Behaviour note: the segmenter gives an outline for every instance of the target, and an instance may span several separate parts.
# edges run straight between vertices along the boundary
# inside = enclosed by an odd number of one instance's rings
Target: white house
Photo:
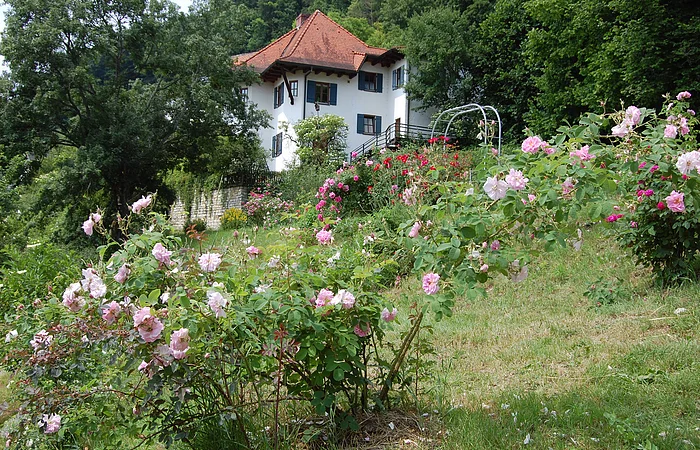
[[[283,123],[293,124],[312,115],[333,114],[343,117],[349,128],[347,143],[349,152],[392,127],[396,130],[405,129],[407,125],[414,127],[427,127],[430,122],[430,113],[415,111],[417,103],[408,99],[403,87],[409,75],[408,65],[401,51],[395,48],[385,49],[369,46],[318,10],[310,15],[303,14],[297,17],[295,28],[259,51],[236,56],[235,63],[248,66],[260,74],[262,83],[244,88],[244,95],[261,109],[269,112],[272,117],[271,127],[259,131],[264,147],[269,148],[268,165],[272,171],[282,171],[294,158],[296,145],[283,131]],[[294,130],[289,125],[288,131],[293,137]]]

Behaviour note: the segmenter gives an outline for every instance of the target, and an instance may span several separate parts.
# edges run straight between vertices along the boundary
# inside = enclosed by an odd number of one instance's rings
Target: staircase
[[[402,124],[392,124],[383,131],[367,141],[349,153],[346,161],[351,162],[355,160],[371,154],[374,150],[383,148],[394,149],[398,147],[401,142],[422,141],[427,142],[432,130],[428,127]]]

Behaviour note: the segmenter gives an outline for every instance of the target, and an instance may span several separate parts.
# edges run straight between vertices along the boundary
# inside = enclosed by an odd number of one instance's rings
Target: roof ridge
[[[321,11],[317,9],[308,19],[304,21],[302,25],[297,31],[299,31],[299,35],[295,42],[293,47],[290,51],[288,55],[285,55],[287,48],[291,42],[285,48],[280,58],[285,58],[292,55],[298,47],[304,36],[310,27],[312,22],[317,16]]]
[[[251,52],[251,57],[249,58],[245,61],[243,62],[246,62],[256,56],[276,43],[288,35],[297,31],[298,31],[296,28],[289,31],[278,38],[277,38],[261,49],[256,52]],[[283,50],[282,54],[285,51]]]

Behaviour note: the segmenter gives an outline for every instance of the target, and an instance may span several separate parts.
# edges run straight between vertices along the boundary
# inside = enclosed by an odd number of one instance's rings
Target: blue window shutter
[[[392,90],[396,90],[397,88],[396,79],[397,81],[397,71],[396,69],[392,71]]]
[[[380,135],[382,132],[382,123],[381,116],[375,116],[375,133],[376,135]]]
[[[330,105],[337,105],[337,84],[331,82],[330,87]]]
[[[380,93],[382,92],[383,84],[383,74],[376,74],[376,92]]]
[[[362,114],[357,114],[357,133],[360,134],[364,134],[364,115]]]
[[[276,156],[277,140],[277,136],[275,135],[273,135],[272,140],[272,153],[271,151],[272,157],[274,157]]]
[[[280,92],[279,103],[281,106],[284,102],[284,96],[285,86],[283,82],[279,87]]]
[[[361,71],[359,71],[358,74],[358,89],[361,90],[365,90],[365,72]]]
[[[315,101],[315,89],[316,83],[313,81],[308,80],[307,83],[307,99],[306,101],[310,103],[314,103]]]

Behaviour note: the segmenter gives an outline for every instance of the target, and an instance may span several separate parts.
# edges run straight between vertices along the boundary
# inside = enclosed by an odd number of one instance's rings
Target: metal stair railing
[[[372,153],[373,149],[389,147],[398,144],[402,140],[416,140],[423,139],[427,140],[431,132],[431,128],[422,126],[401,124],[399,125],[391,124],[383,132],[376,135],[349,153],[347,160],[349,162]]]

